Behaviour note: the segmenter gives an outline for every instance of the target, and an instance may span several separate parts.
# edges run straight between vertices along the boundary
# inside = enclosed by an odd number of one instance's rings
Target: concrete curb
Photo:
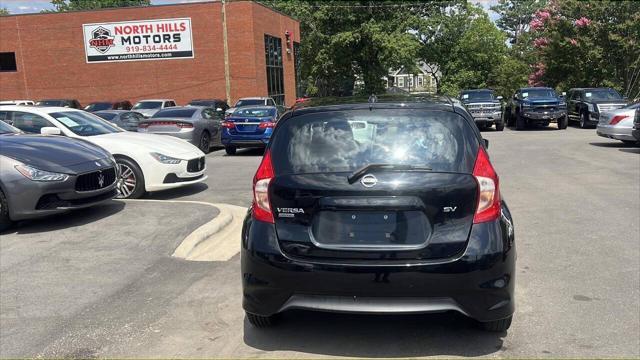
[[[196,229],[185,238],[175,250],[171,256],[187,260],[196,261],[227,261],[240,251],[241,231],[243,222],[247,209],[243,207],[227,204],[218,204],[196,201],[166,200],[125,200],[130,201],[195,204],[209,206],[219,209],[219,214],[215,218]]]

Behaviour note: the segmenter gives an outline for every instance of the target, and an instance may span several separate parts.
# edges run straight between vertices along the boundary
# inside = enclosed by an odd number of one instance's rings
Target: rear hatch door
[[[312,259],[334,260],[347,259],[362,261],[396,261],[406,259],[431,259],[451,257],[461,252],[466,245],[476,207],[477,183],[472,173],[478,141],[467,121],[458,114],[441,111],[379,109],[375,110],[321,113],[297,116],[279,125],[271,152],[276,175],[270,186],[270,197],[279,243],[283,251],[291,256]]]

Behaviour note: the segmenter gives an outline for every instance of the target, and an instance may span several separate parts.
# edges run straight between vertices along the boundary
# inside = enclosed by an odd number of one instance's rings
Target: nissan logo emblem
[[[374,186],[376,185],[378,180],[377,179],[374,175],[368,174],[362,177],[360,181],[362,185],[369,188]]]

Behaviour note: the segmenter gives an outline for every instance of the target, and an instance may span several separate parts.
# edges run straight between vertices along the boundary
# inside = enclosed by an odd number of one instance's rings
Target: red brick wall
[[[221,2],[209,2],[165,6],[51,14],[40,14],[0,17],[0,52],[16,52],[18,72],[0,72],[0,99],[76,98],[83,104],[99,100],[127,99],[133,102],[145,98],[174,98],[181,105],[195,98],[226,98],[224,68]],[[176,18],[191,17],[195,59],[120,62],[86,64],[84,51],[82,25],[90,23]],[[264,32],[279,34],[284,41],[284,27],[298,28],[298,22],[252,2],[235,2],[227,5],[228,39],[230,58],[232,102],[239,97],[266,95],[265,66],[263,43]],[[291,56],[285,63],[287,103],[292,105],[295,95],[293,61]],[[253,18],[255,12],[261,19]]]

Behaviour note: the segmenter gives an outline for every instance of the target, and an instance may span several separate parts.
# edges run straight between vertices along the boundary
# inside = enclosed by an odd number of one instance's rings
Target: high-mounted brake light
[[[499,179],[494,169],[489,160],[488,154],[484,148],[480,147],[478,153],[473,171],[473,175],[476,179],[478,183],[478,202],[473,221],[474,224],[496,220],[500,216],[501,206],[499,191]]]
[[[615,125],[619,123],[621,121],[629,117],[628,115],[617,115],[613,117],[610,122],[609,125]]]
[[[254,197],[252,205],[252,212],[254,219],[270,223],[274,223],[274,217],[271,209],[269,197],[269,185],[273,177],[275,176],[271,160],[270,150],[267,150],[254,177],[253,186]]]

